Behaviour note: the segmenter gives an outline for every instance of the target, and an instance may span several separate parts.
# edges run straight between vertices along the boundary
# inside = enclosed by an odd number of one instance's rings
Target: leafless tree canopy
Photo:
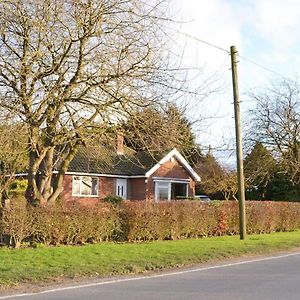
[[[285,80],[278,83],[274,84],[272,88],[250,95],[255,99],[257,104],[256,109],[252,111],[250,119],[252,126],[247,138],[253,142],[261,142],[269,149],[282,165],[283,171],[289,174],[292,181],[299,182],[300,178],[300,103],[300,84],[296,81],[289,81]]]
[[[165,50],[162,37],[162,29],[164,1],[113,0],[3,0],[0,3],[0,102],[3,113],[14,115],[15,119],[23,121],[27,125],[29,150],[29,182],[27,194],[28,199],[55,201],[62,189],[62,178],[79,146],[94,129],[101,130],[107,127],[102,125],[115,123],[131,114],[137,107],[146,106],[151,102],[160,100],[162,94],[179,89],[174,83],[174,78],[164,56]],[[55,167],[58,171],[54,186],[52,176]],[[57,164],[57,156],[61,164]]]

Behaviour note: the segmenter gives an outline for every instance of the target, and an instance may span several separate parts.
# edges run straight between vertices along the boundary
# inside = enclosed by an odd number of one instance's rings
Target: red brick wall
[[[128,200],[145,200],[146,198],[146,186],[145,179],[147,178],[131,178],[133,179],[128,179]]]
[[[186,179],[190,178],[190,176],[189,172],[174,158],[172,159],[160,166],[160,167],[157,171],[156,170],[152,176],[153,177],[160,177],[175,178]]]
[[[64,185],[64,189],[62,193],[61,194],[61,198],[65,201],[75,201],[79,203],[86,204],[93,204],[98,203],[100,199],[104,198],[105,196],[115,194],[115,178],[103,177],[99,177],[99,184],[98,197],[84,197],[72,196],[72,175],[65,175],[63,185]]]
[[[115,184],[116,186],[116,178],[106,177],[100,177],[100,189],[99,194],[100,198],[103,198],[109,195],[115,195],[116,191]]]

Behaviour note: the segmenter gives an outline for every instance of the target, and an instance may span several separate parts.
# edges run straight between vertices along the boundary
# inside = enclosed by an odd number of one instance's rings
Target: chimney
[[[120,131],[117,132],[116,143],[116,151],[118,155],[123,155],[124,153],[124,136],[122,132]]]

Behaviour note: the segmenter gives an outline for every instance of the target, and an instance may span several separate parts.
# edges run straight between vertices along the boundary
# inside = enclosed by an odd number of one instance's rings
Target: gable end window
[[[72,185],[72,195],[75,196],[87,197],[88,196],[98,196],[98,184],[99,182],[98,177],[84,176],[73,176]]]

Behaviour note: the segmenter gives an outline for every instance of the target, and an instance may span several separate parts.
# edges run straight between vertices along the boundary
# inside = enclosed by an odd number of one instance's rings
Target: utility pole
[[[231,46],[230,48],[232,75],[233,92],[234,104],[235,122],[236,142],[237,169],[238,183],[238,189],[239,211],[240,240],[244,240],[246,236],[246,225],[245,202],[245,193],[244,180],[243,161],[242,138],[241,130],[240,113],[240,105],[238,84],[237,65],[237,51],[235,46]]]

